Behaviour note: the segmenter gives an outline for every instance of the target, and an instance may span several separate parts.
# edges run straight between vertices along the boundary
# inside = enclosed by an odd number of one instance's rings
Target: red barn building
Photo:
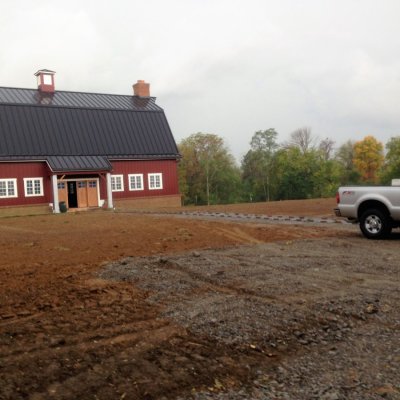
[[[61,91],[55,91],[54,71],[40,70],[36,74],[38,81],[38,89],[27,89],[0,87],[0,213],[10,207],[23,207],[24,211],[31,209],[50,209],[56,213],[69,209],[84,209],[92,207],[103,207],[112,208],[128,204],[134,206],[179,206],[181,202],[178,186],[177,163],[180,156],[164,112],[155,102],[155,98],[150,96],[149,84],[140,80],[133,86],[133,96]]]

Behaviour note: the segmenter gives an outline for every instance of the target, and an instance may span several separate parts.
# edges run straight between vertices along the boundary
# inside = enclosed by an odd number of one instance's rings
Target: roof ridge
[[[128,98],[134,97],[146,99],[156,99],[156,96],[142,97],[133,95],[123,94],[110,93],[98,92],[85,92],[79,91],[61,90],[57,90],[53,93],[69,93],[78,94],[99,95],[109,96],[120,97],[130,97]],[[24,90],[38,92],[40,90],[33,88],[13,87],[1,86],[0,85],[0,90],[3,89],[7,89]]]
[[[63,109],[67,109],[92,110],[112,111],[133,112],[138,112],[143,113],[147,112],[152,113],[165,113],[164,109],[157,105],[158,109],[152,110],[147,109],[141,110],[137,109],[117,108],[95,107],[84,106],[64,105],[43,104],[31,103],[17,103],[1,102],[0,100],[0,106],[8,106],[23,107],[21,106],[30,107],[55,108]]]
[[[57,91],[54,93],[43,93],[37,89],[25,88],[0,87],[0,104],[20,106],[24,105],[31,106],[37,106],[65,108],[112,110],[145,111],[163,111],[162,107],[158,106],[155,96],[143,97],[132,95],[81,92],[65,91]]]

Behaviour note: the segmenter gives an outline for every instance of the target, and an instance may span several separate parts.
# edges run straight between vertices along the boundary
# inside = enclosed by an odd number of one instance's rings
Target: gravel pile
[[[336,400],[341,399],[400,399],[400,285],[398,260],[398,241],[373,242],[358,238],[353,239],[309,240],[284,242],[217,250],[198,251],[164,257],[129,258],[107,266],[101,274],[102,278],[132,282],[149,293],[148,302],[162,306],[162,317],[172,319],[197,335],[209,337],[227,345],[246,348],[265,355],[265,359],[278,362],[261,365],[259,370],[253,371],[253,381],[243,383],[243,387],[230,389],[222,385],[191,394],[194,399],[312,399]]]

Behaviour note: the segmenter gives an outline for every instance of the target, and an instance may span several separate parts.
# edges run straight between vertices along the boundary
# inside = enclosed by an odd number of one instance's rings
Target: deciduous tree
[[[387,142],[386,147],[387,151],[384,164],[382,176],[382,182],[386,184],[390,183],[392,179],[400,179],[400,136],[396,136],[398,137],[393,137]]]
[[[261,200],[270,201],[270,196],[271,170],[274,153],[278,147],[276,140],[278,134],[274,129],[270,128],[271,129],[255,132],[250,143],[251,149],[247,152],[242,161],[242,166],[244,185],[248,192],[250,201],[254,200],[258,201]]]
[[[312,149],[303,153],[299,147],[290,147],[281,149],[276,153],[273,172],[274,178],[273,192],[276,200],[328,197],[334,196],[339,184],[340,170],[340,166],[338,162],[334,160],[326,160],[325,156],[319,149]]]
[[[302,199],[312,197],[313,189],[313,183],[312,179],[314,164],[309,153],[304,154],[300,148],[301,147],[290,147],[279,150],[276,155],[274,165],[274,175],[275,179],[274,192],[277,200]]]
[[[382,143],[378,142],[373,136],[367,136],[362,140],[355,143],[354,148],[354,155],[353,162],[357,171],[359,172],[363,181],[367,183],[377,183],[380,170],[383,164],[384,157],[383,156],[383,147]]]
[[[313,137],[310,127],[304,127],[298,129],[291,133],[289,141],[285,145],[285,147],[298,147],[304,155],[308,151],[314,148],[317,139]]]
[[[186,201],[195,204],[206,204],[222,202],[235,202],[240,194],[240,173],[233,156],[230,153],[222,138],[214,134],[204,133],[196,133],[181,141],[178,146],[182,157],[180,164],[180,181],[185,184],[181,189]]]
[[[335,159],[340,165],[341,172],[340,173],[340,185],[359,184],[361,178],[359,173],[356,169],[353,161],[354,159],[354,141],[349,140],[341,145],[337,151],[335,155]]]
[[[331,159],[331,156],[333,152],[335,142],[329,138],[325,138],[319,143],[318,148],[325,160],[327,160]]]

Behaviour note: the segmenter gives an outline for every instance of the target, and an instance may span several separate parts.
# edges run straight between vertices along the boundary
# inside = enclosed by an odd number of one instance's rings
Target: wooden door
[[[69,207],[68,200],[68,194],[66,182],[60,182],[59,180],[57,184],[58,188],[58,194],[59,202],[65,201],[64,202],[66,203],[67,207]]]
[[[84,208],[88,207],[87,185],[87,181],[77,181],[77,194],[78,204],[78,208]]]
[[[87,188],[87,192],[88,206],[91,207],[98,207],[98,181],[94,180],[86,182],[88,183]]]

